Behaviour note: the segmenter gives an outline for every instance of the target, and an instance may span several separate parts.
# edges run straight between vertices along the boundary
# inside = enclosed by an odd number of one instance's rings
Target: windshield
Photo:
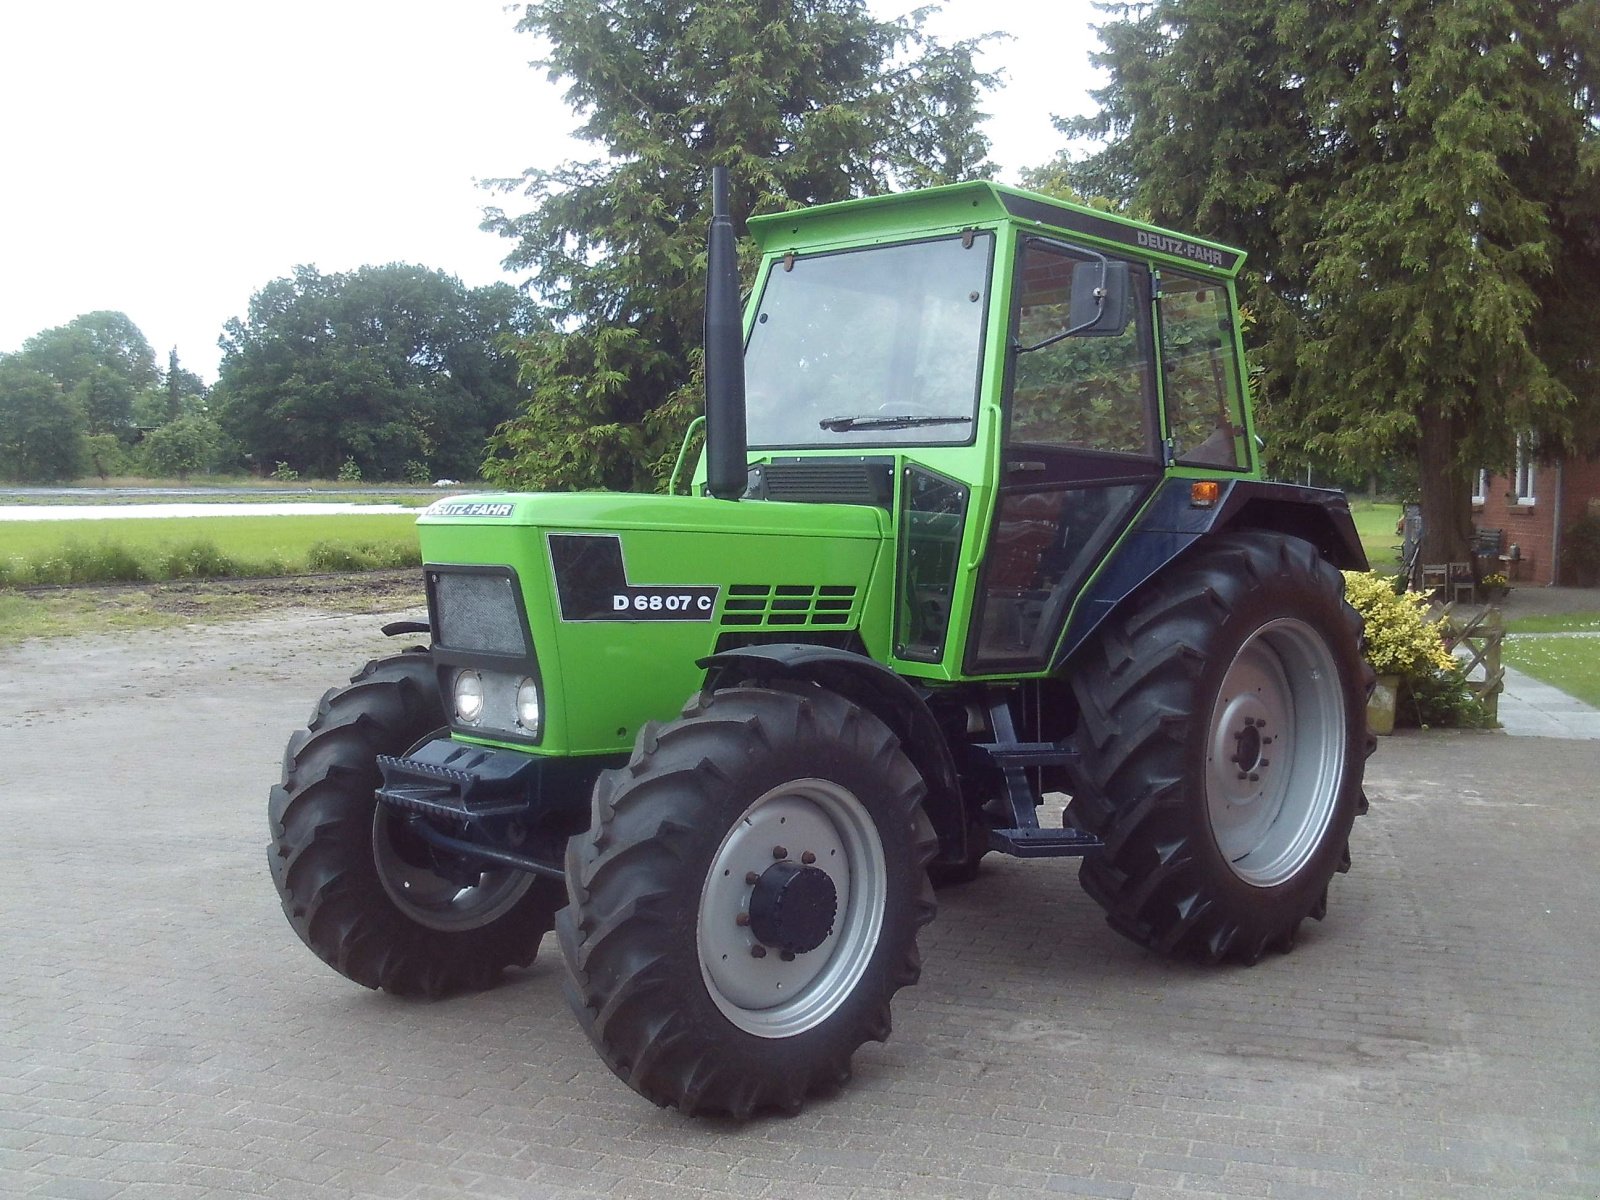
[[[786,447],[966,443],[973,435],[993,237],[984,233],[791,259],[770,271],[745,353],[748,441],[752,447]]]

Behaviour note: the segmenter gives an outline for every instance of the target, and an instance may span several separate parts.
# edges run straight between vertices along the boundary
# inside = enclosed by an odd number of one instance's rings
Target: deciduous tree
[[[192,474],[213,465],[222,441],[221,431],[216,421],[204,414],[189,414],[177,418],[151,431],[144,436],[140,449],[153,474],[185,480]]]
[[[354,459],[366,479],[399,479],[413,461],[438,474],[469,477],[475,473],[490,429],[513,413],[520,398],[515,358],[499,346],[502,339],[531,332],[527,303],[508,285],[469,290],[452,276],[417,266],[395,264],[330,275],[302,266],[292,277],[274,280],[252,297],[246,318],[229,320],[222,341],[224,354],[213,398],[224,431],[261,467],[283,462],[303,473],[331,479],[348,459]]]
[[[0,359],[0,477],[19,482],[48,482],[75,478],[83,466],[85,426],[83,415],[75,400],[65,394],[56,380],[20,361],[21,355]]]
[[[114,433],[129,439],[133,434],[132,416],[134,400],[141,390],[157,385],[159,374],[149,342],[133,321],[121,312],[97,311],[78,316],[64,325],[42,331],[26,341],[16,357],[23,365],[48,375],[78,403],[91,433]]]

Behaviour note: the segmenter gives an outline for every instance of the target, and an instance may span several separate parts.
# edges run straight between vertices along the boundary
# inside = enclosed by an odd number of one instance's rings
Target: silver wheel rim
[[[395,844],[400,821],[381,803],[374,814],[373,848],[378,877],[386,893],[401,912],[415,923],[442,932],[462,932],[482,927],[504,915],[528,892],[535,876],[514,869],[484,871],[477,886],[465,886],[406,860]]]
[[[697,945],[704,984],[719,1010],[741,1030],[760,1037],[781,1038],[798,1035],[826,1021],[851,995],[864,974],[878,944],[887,898],[886,866],[880,837],[871,816],[852,792],[830,781],[809,778],[788,782],[760,796],[736,822],[713,857],[701,895],[697,927]],[[786,958],[776,950],[765,951],[747,925],[752,888],[748,881],[783,858],[806,862],[828,873],[838,900],[832,931],[816,949]]]
[[[1297,619],[1280,619],[1261,626],[1242,646],[1227,670],[1209,724],[1205,773],[1208,817],[1216,844],[1235,875],[1253,886],[1272,887],[1291,879],[1322,845],[1343,786],[1346,722],[1343,689],[1330,647],[1312,627]]]

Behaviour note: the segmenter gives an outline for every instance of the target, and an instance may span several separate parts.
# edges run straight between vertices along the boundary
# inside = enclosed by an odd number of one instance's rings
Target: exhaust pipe
[[[746,491],[748,474],[742,327],[735,233],[729,211],[727,172],[725,167],[713,167],[711,175],[713,208],[709,237],[704,323],[704,365],[706,400],[706,436],[707,490],[712,497],[737,501]]]

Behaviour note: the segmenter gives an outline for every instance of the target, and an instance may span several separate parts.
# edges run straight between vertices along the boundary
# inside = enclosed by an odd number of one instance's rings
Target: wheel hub
[[[1318,633],[1303,621],[1283,617],[1262,627],[1242,645],[1223,679],[1208,734],[1206,770],[1207,811],[1218,846],[1236,876],[1263,888],[1291,878],[1318,848],[1341,788],[1340,751],[1345,737],[1341,685],[1331,653]]]
[[[703,975],[713,1002],[741,1030],[760,1037],[788,1037],[820,1024],[844,1002],[867,968],[877,943],[887,897],[883,851],[872,817],[851,792],[830,780],[804,777],[778,786],[757,798],[731,828],[710,863],[700,900],[697,939]]]
[[[1233,760],[1242,771],[1251,771],[1261,762],[1262,738],[1257,726],[1247,723],[1246,727],[1233,733],[1236,748]]]
[[[1252,688],[1225,698],[1208,747],[1210,785],[1213,796],[1232,806],[1252,805],[1270,790],[1274,753],[1281,758],[1288,752],[1286,747],[1276,745],[1283,737],[1287,720],[1284,707],[1272,693],[1272,688]]]
[[[749,929],[761,943],[797,955],[811,951],[822,945],[832,931],[837,911],[837,891],[830,876],[819,868],[784,860],[773,864],[763,872],[753,887],[749,909]]]

